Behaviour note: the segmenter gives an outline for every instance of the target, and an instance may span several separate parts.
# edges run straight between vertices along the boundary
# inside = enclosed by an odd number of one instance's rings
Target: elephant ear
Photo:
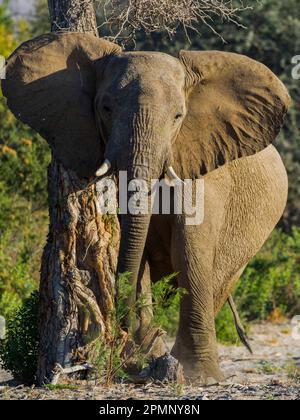
[[[181,51],[180,59],[186,69],[187,89],[187,115],[174,147],[174,166],[179,176],[188,179],[195,179],[235,159],[252,155],[260,151],[272,143],[278,135],[283,124],[283,120],[290,104],[290,97],[282,82],[265,66],[247,57],[241,55],[214,51],[210,52],[191,52]]]
[[[6,80],[2,83],[3,92],[7,99],[9,107],[17,118],[31,127],[39,133],[48,141],[55,155],[63,164],[66,168],[74,170],[80,177],[89,177],[95,172],[103,158],[103,151],[95,121],[94,108],[94,98],[96,91],[96,67],[93,63],[109,55],[118,53],[122,50],[116,45],[88,34],[62,32],[53,34],[47,34],[22,44],[12,55],[8,60]]]

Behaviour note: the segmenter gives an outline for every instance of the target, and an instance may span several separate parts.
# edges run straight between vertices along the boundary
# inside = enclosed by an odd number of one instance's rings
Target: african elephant
[[[120,47],[91,35],[74,33],[46,34],[24,44],[8,60],[7,78],[3,83],[3,91],[14,114],[41,134],[49,143],[54,153],[64,166],[77,172],[80,177],[104,176],[108,171],[127,171],[129,179],[160,179],[167,173],[170,178],[205,180],[205,219],[200,226],[187,226],[184,215],[122,215],[122,229],[118,273],[129,272],[134,285],[141,276],[155,281],[170,273],[178,272],[178,285],[189,292],[182,298],[179,329],[173,353],[183,365],[187,377],[209,385],[224,379],[219,367],[215,326],[215,316],[227,299],[246,265],[261,248],[280,219],[286,205],[288,186],[286,171],[278,153],[272,144],[279,132],[290,103],[290,98],[286,89],[273,73],[263,65],[245,56],[220,52],[181,52],[179,58],[160,53],[148,52],[122,52]]]

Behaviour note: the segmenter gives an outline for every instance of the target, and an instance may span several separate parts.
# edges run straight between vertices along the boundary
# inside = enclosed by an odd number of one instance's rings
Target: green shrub
[[[299,313],[300,309],[300,229],[295,227],[290,235],[284,233],[280,230],[274,231],[270,239],[259,254],[252,261],[245,271],[237,287],[235,294],[235,299],[238,306],[243,315],[250,321],[255,320],[266,320],[274,310],[279,309],[284,316],[291,317]]]
[[[25,126],[16,121],[6,109],[2,105],[3,99],[0,98],[0,119],[1,123],[0,134],[0,158],[1,166],[0,181],[4,183],[9,193],[13,195],[17,193],[22,197],[34,204],[34,209],[36,209],[47,206],[47,167],[50,161],[50,154],[49,149],[45,141],[40,137],[32,132]],[[2,124],[7,117],[10,123]]]
[[[228,304],[225,304],[221,311],[216,319],[216,330],[218,341],[223,344],[228,345],[240,345],[241,343],[236,330],[234,322],[233,315],[230,308]]]
[[[34,383],[37,366],[37,353],[39,340],[38,337],[38,307],[39,297],[38,292],[34,292],[29,298],[25,300],[22,306],[7,318],[6,334],[5,338],[0,344],[0,363],[4,369],[11,372],[14,378],[25,384],[30,384]]]
[[[179,289],[174,287],[174,280],[177,275],[176,273],[162,279],[156,283],[152,287],[153,305],[154,321],[153,319],[154,324],[160,327],[165,330],[170,337],[175,337],[177,332],[179,317],[180,302],[183,295],[187,292],[183,289]]]
[[[32,204],[26,199],[15,193],[10,193],[6,184],[0,181],[0,315],[7,317],[11,311],[19,307],[24,300],[29,297],[33,290],[38,289],[40,262],[41,256],[45,240],[48,221],[48,215],[46,210],[32,211]]]
[[[126,367],[134,365],[140,369],[144,368],[148,361],[142,350],[142,346],[133,345],[133,337],[130,331],[127,336],[123,333],[122,328],[125,319],[128,318],[133,311],[138,313],[140,309],[147,307],[148,303],[144,296],[141,296],[132,307],[128,307],[128,297],[132,294],[134,286],[129,282],[130,273],[124,273],[118,277],[118,294],[114,311],[111,314],[111,322],[112,328],[110,341],[106,343],[101,340],[96,340],[94,350],[92,351],[90,360],[96,368],[97,375],[97,379],[104,378],[107,385],[111,385],[112,382],[128,378]],[[153,319],[149,329],[149,334],[154,327],[160,327],[166,330],[172,337],[176,331],[178,323],[180,299],[184,292],[183,290],[174,288],[173,281],[177,274],[173,274],[160,280],[152,286],[153,302]],[[124,348],[127,348],[126,355],[124,362]]]
[[[290,235],[278,230],[274,231],[269,240],[258,255],[250,262],[237,286],[234,294],[234,298],[244,323],[252,321],[263,321],[268,319],[274,312],[281,314],[286,317],[291,317],[299,313],[300,309],[300,228],[294,227]],[[218,337],[221,342],[228,344],[235,344],[237,336],[229,307],[226,304],[217,318],[216,323]]]
[[[48,221],[47,202],[47,166],[50,159],[49,148],[44,140],[28,127],[17,121],[7,107],[0,88],[0,315],[7,317],[11,311],[16,309],[38,286],[41,254],[46,237]],[[0,4],[0,54],[6,57],[24,40],[30,38],[29,24],[22,19],[14,20],[9,11],[8,6],[9,2],[6,0]]]

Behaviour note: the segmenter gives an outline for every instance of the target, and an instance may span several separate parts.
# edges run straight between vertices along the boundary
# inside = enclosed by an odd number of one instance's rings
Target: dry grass
[[[171,38],[179,29],[183,29],[188,37],[188,31],[190,30],[198,32],[200,25],[207,25],[216,35],[215,20],[221,19],[223,21],[231,22],[239,26],[242,26],[239,19],[239,13],[244,10],[251,8],[248,4],[248,0],[242,0],[238,1],[230,0],[96,0],[96,4],[104,18],[104,22],[101,26],[105,25],[109,27],[111,34],[110,40],[123,44],[127,44],[134,41],[137,32],[142,30],[147,34],[157,31],[165,31]]]

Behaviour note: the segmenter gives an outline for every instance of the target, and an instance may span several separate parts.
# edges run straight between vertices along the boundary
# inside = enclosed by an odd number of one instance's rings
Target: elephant
[[[262,247],[281,218],[287,202],[288,182],[286,170],[279,154],[273,144],[279,133],[291,102],[289,94],[282,82],[264,65],[242,55],[217,51],[181,51],[178,58],[159,52],[124,52],[119,46],[89,34],[59,32],[40,36],[21,45],[10,57],[7,64],[7,77],[2,84],[3,92],[14,115],[41,134],[49,143],[57,159],[67,168],[76,172],[80,177],[91,179],[126,170],[129,180],[143,179],[148,185],[151,179],[163,179],[166,175],[173,180],[203,180],[205,184],[205,213],[203,222],[195,226],[188,226],[185,214],[125,214],[121,216],[121,240],[118,264],[118,273],[129,273],[134,290],[139,279],[154,282],[171,273],[177,273],[177,285],[187,291],[181,299],[179,328],[172,353],[183,366],[186,377],[192,381],[206,385],[219,383],[225,379],[219,365],[215,321],[216,316],[228,298],[246,266]],[[136,299],[136,293],[132,293],[129,304]]]

